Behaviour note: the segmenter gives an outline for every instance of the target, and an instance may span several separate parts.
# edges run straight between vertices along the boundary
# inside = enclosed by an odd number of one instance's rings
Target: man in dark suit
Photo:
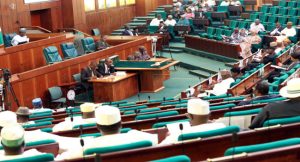
[[[82,69],[81,72],[81,80],[82,84],[86,90],[90,89],[92,88],[92,84],[88,82],[91,79],[103,76],[97,71],[97,63],[93,61],[93,62],[90,63],[88,67]]]
[[[125,29],[122,33],[122,35],[127,36],[134,36],[133,32],[131,31],[129,26],[127,25],[124,26]]]
[[[251,124],[249,128],[252,129],[260,127],[262,127],[265,121],[272,119],[281,118],[286,118],[300,115],[300,108],[299,110],[300,104],[300,78],[295,78],[291,80],[290,80],[285,87],[281,88],[280,93],[281,96],[287,98],[287,100],[268,104],[268,105],[264,107],[261,111],[254,119]]]
[[[242,101],[237,105],[240,106],[247,105],[253,103],[251,102],[259,100],[263,100],[279,97],[278,95],[271,95],[267,94],[269,93],[269,85],[267,81],[261,81],[263,82],[259,82],[256,86],[253,95],[254,93],[254,97],[252,99],[244,101]]]
[[[113,63],[113,62],[110,58],[106,58],[108,59],[105,59],[105,62],[98,65],[98,72],[103,76],[107,76],[116,74],[115,73],[115,69]]]

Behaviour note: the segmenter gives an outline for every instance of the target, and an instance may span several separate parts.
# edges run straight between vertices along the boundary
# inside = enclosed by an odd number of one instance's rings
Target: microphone
[[[183,129],[183,124],[181,122],[179,125],[179,128],[181,132],[181,137],[183,135],[183,131],[182,133]],[[181,143],[182,145],[182,153],[183,155],[185,151],[183,145],[183,139]]]
[[[139,102],[140,100],[140,94],[138,92],[138,96],[137,94],[138,97]]]
[[[81,134],[80,143],[83,148],[84,146],[84,140],[82,139],[83,131],[83,126],[81,124],[79,128],[80,128],[80,136]]]
[[[148,100],[152,99],[150,98],[152,97],[148,96]]]
[[[163,101],[166,101],[166,97],[163,97]]]
[[[74,119],[73,118],[73,110],[70,110],[70,117],[72,123]]]

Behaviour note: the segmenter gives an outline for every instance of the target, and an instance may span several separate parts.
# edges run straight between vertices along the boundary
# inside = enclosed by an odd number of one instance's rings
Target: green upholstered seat
[[[277,14],[278,10],[278,8],[276,7],[270,7],[269,12],[268,10],[268,14],[274,15]]]
[[[138,112],[141,113],[145,113],[158,111],[162,110],[159,108],[145,108],[147,109],[142,109]],[[125,115],[135,114],[136,113],[133,109],[132,111],[125,111],[124,114]]]
[[[152,145],[152,142],[148,141],[139,141],[141,142],[137,142],[128,144],[120,145],[105,147],[93,148],[87,149],[84,151],[84,155],[100,154],[113,152],[127,150],[140,148],[153,146]]]
[[[231,20],[229,23],[229,26],[222,26],[222,28],[229,29],[233,29],[237,27],[239,22],[235,20]]]
[[[182,103],[184,104],[178,104],[174,107],[177,108],[187,107],[187,103]]]
[[[232,32],[231,30],[225,30],[224,33],[225,36],[231,36]]]
[[[93,30],[92,28],[92,32],[93,36],[100,36],[101,34],[100,30],[98,28],[94,28]]]
[[[126,108],[120,108],[120,112],[121,111],[125,112],[123,111],[129,111],[136,110],[149,108],[145,105],[141,105],[141,106],[130,107]]]
[[[297,25],[299,20],[298,21],[298,17],[290,17],[289,16],[288,21],[293,23],[293,25]]]
[[[290,10],[289,8],[287,15],[290,16],[296,16],[297,12],[297,9],[293,8],[291,8]]]
[[[79,129],[81,125],[83,128],[94,127],[98,124],[94,123],[89,123],[87,124],[81,124],[73,126],[73,129]]]
[[[165,101],[163,100],[165,99],[157,99],[149,100],[148,103],[154,103],[159,102],[169,102],[170,100],[174,100],[174,98],[166,98]]]
[[[74,43],[68,42],[70,43],[65,43],[61,44],[62,54],[63,52],[64,58],[74,58],[78,56],[78,53],[75,47]]]
[[[263,125],[264,127],[269,126],[271,126],[279,124],[284,125],[284,124],[299,123],[300,121],[300,116],[293,116],[295,117],[280,118],[276,119],[272,119],[265,121]]]
[[[53,112],[52,114],[52,111],[46,111],[46,112],[32,113],[29,117],[29,118],[33,118],[44,117],[52,116]]]
[[[177,115],[179,114],[178,111],[169,111],[165,112],[157,113],[150,114],[140,115],[136,116],[135,120],[141,120],[150,119],[164,117]]]
[[[286,2],[288,3],[287,6],[287,7],[294,8],[296,7],[297,3],[294,1],[289,1],[291,2]]]
[[[126,103],[122,104],[119,104],[120,107],[135,106],[137,104],[135,103]]]
[[[29,128],[39,127],[43,126],[52,125],[52,122],[50,121],[46,121],[44,122],[40,122],[33,124],[22,125],[24,126],[22,127],[26,129]]]
[[[237,126],[229,126],[227,127],[213,130],[201,132],[196,132],[192,133],[182,134],[178,137],[178,141],[191,140],[191,139],[202,138],[206,138],[216,136],[227,134],[235,133],[240,131],[240,128]]]
[[[262,23],[263,23],[267,22],[268,16],[264,14],[262,15],[260,15],[259,18]]]
[[[215,31],[215,28],[211,27],[209,27],[208,26],[207,31],[206,33],[202,33],[198,35],[201,37],[208,38],[209,35],[211,38],[212,38]]]
[[[123,104],[128,102],[126,101],[117,101],[113,102],[106,102],[102,104],[104,105],[118,105]]]
[[[285,0],[281,0],[280,2],[279,0],[278,6],[282,7],[286,7],[287,6],[287,2]]]
[[[81,40],[84,50],[85,53],[91,53],[96,51],[96,45],[93,38],[92,37],[89,37],[85,38],[81,39]]]
[[[248,22],[246,21],[241,21],[240,23],[239,21],[238,28],[240,29],[244,29],[242,28],[247,29],[248,27]]]
[[[224,117],[235,116],[242,116],[251,115],[258,114],[261,110],[261,108],[256,108],[258,109],[254,109],[241,111],[228,112],[224,114]]]
[[[40,129],[42,132],[46,132],[49,133],[53,132],[53,129],[51,128],[44,128]]]
[[[50,94],[51,102],[56,103],[62,103],[62,104],[66,103],[66,99],[67,98],[63,97],[63,93],[61,87],[52,87],[48,88],[48,90]]]
[[[69,114],[72,110],[72,113],[76,113],[81,112],[80,108],[76,107],[74,108],[70,108],[66,109],[66,113],[68,113]]]
[[[218,6],[217,8],[217,12],[228,12],[228,6]]]
[[[162,159],[154,160],[150,162],[190,162],[191,160],[188,156],[184,155],[180,155],[178,156],[174,156]]]
[[[278,17],[278,22],[281,24],[286,24],[287,20],[288,20],[287,17],[283,16],[279,16],[281,17]]]
[[[50,121],[51,122],[55,119],[53,118],[46,118],[42,119],[34,120],[35,123],[45,122]]]
[[[242,96],[236,96],[238,97],[234,97],[224,98],[224,101],[233,101],[242,100],[246,97]]]
[[[27,157],[14,159],[9,160],[5,160],[5,162],[47,162],[54,161],[54,155],[49,153],[45,154],[44,154]]]
[[[99,137],[103,135],[100,133],[93,133],[89,134],[84,134],[79,136],[82,137],[96,137],[94,138]],[[122,133],[126,133],[130,131],[131,130],[133,129],[129,128],[122,128],[120,132]]]
[[[44,56],[46,60],[46,61],[48,64],[52,64],[57,62],[61,62],[62,60],[61,56],[59,55],[58,50],[55,46],[50,46],[48,47],[43,49]]]
[[[286,100],[286,98],[282,97],[277,97],[279,98],[275,98],[263,100],[257,100],[252,102],[252,104],[267,103],[273,102]]]
[[[16,33],[10,33],[8,34],[4,34],[3,38],[4,42],[4,46],[7,47],[11,47],[12,46],[11,42],[13,38],[13,37],[17,35]]]
[[[113,62],[113,64],[115,64],[120,61],[119,55],[114,55],[109,57]]]
[[[222,40],[223,39],[222,36],[224,30],[219,28],[217,28],[214,36],[212,37],[216,40]]]
[[[258,18],[258,14],[256,13],[251,13],[249,19],[244,20],[248,22],[253,22]]]
[[[273,15],[270,15],[268,18],[268,23],[269,23],[273,24],[277,22],[277,16]]]
[[[41,145],[52,144],[56,143],[56,141],[51,139],[45,139],[47,140],[42,140],[36,141],[25,143],[25,146],[28,147],[32,147]],[[0,150],[3,150],[3,146],[1,144],[0,146]]]
[[[233,95],[229,94],[224,94],[222,95],[214,96],[204,97],[203,99],[205,100],[218,99],[230,97]]]
[[[222,109],[235,107],[236,105],[232,103],[228,104],[227,104],[215,106],[210,106],[210,110],[217,110]]]
[[[172,105],[180,104],[182,102],[177,101],[173,101],[175,102],[163,102],[162,101],[161,106]]]
[[[279,8],[278,13],[278,15],[286,15],[288,11],[288,8],[282,7],[283,8]]]
[[[233,155],[233,154],[248,153],[262,151],[273,149],[277,148],[290,146],[300,144],[300,138],[292,138],[288,139],[277,141],[265,143],[252,145],[242,146],[240,146],[232,148],[227,149],[224,154],[226,156]]]
[[[153,34],[157,32],[158,30],[158,26],[148,26],[148,32],[151,34]]]
[[[183,122],[187,122],[190,120],[188,119],[183,119],[185,120],[180,120],[165,122],[160,122],[153,124],[152,128],[157,128],[164,127],[168,124],[177,123]]]
[[[267,13],[269,10],[269,6],[267,5],[262,5],[261,8],[260,12],[265,13]]]

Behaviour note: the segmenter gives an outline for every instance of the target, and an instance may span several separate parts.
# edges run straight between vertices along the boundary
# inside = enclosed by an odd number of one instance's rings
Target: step
[[[208,78],[213,75],[214,75],[214,74],[206,72],[207,71],[197,70],[190,70],[189,73],[196,76],[203,78]]]
[[[134,19],[130,22],[133,23],[146,23],[146,20]]]
[[[146,16],[153,16],[155,18],[156,17],[156,13],[150,13]]]
[[[156,17],[154,16],[143,16],[141,17],[135,17],[135,19],[143,20],[152,19]]]
[[[183,49],[177,49],[165,47],[165,49],[164,47],[162,51],[168,53],[168,52],[175,53],[182,53],[183,51]]]
[[[185,47],[185,43],[179,42],[170,42],[169,45],[170,48],[177,49],[184,49]]]

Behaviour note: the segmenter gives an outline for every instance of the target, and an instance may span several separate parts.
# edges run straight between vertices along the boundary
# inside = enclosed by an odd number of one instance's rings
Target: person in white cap
[[[26,35],[26,28],[20,28],[19,33],[18,35],[14,36],[11,42],[12,45],[15,46],[19,45],[20,44],[28,43],[29,41],[29,39]]]
[[[172,18],[174,17],[172,15],[168,15],[167,20],[164,21],[166,22],[164,22],[166,26],[175,26],[176,24],[176,20]]]
[[[64,122],[59,123],[54,126],[53,128],[53,132],[57,132],[61,131],[72,130],[74,126],[79,125],[94,123],[96,123],[95,114],[95,110],[98,105],[97,105],[93,103],[85,103],[81,105],[80,104],[80,109],[82,113],[82,116],[71,117],[67,117]]]
[[[267,120],[267,114],[269,114],[269,118],[268,119],[283,118],[289,117],[298,116],[300,115],[300,108],[299,110],[300,104],[300,78],[294,78],[287,82],[287,86],[284,87],[280,89],[280,92],[279,92],[281,96],[287,98],[287,100],[268,104],[268,105],[264,107],[260,113],[255,117],[253,121],[249,127],[251,129],[262,127],[265,121]]]
[[[0,112],[0,133],[2,128],[11,124],[17,124],[17,117],[15,113],[11,111],[2,111],[4,112]]]
[[[38,151],[34,149],[30,150],[24,151],[25,147],[25,143],[24,136],[25,132],[23,128],[20,125],[16,124],[11,124],[13,125],[6,126],[2,129],[1,134],[1,143],[3,147],[3,150],[0,151],[0,160],[10,160],[20,158],[28,157],[37,155],[41,154],[43,154]]]
[[[189,118],[189,122],[177,123],[169,124],[167,125],[169,132],[170,135],[166,137],[166,139],[159,144],[161,145],[175,143],[178,141],[178,137],[182,134],[197,132],[201,132],[208,131],[216,129],[224,128],[226,126],[222,123],[208,123],[210,112],[209,103],[206,101],[196,98],[189,100],[187,106],[187,117]],[[179,127],[180,123],[181,124],[183,125],[183,129],[181,131]]]

